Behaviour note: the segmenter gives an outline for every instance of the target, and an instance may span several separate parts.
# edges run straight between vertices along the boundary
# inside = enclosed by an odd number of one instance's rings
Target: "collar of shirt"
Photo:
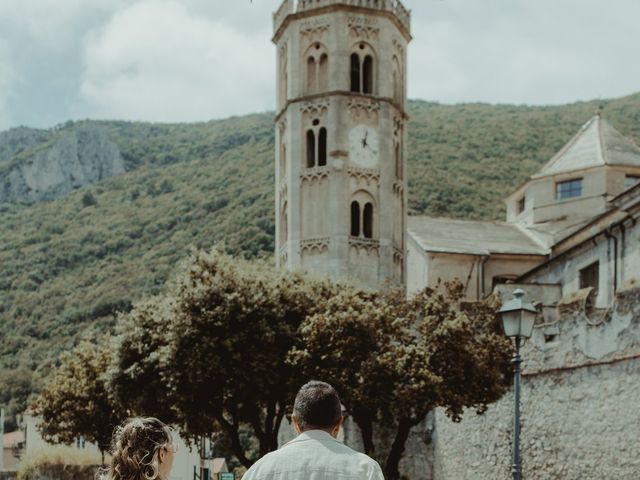
[[[307,430],[301,433],[295,438],[288,442],[285,446],[295,443],[310,440],[314,440],[322,442],[334,442],[341,443],[330,434],[323,430],[319,430],[315,429],[313,430]]]

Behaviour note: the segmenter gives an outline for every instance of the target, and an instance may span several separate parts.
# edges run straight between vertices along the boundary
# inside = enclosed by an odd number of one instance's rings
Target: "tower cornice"
[[[313,102],[332,97],[337,96],[348,98],[359,98],[363,100],[386,103],[392,106],[403,120],[408,121],[410,118],[404,109],[400,107],[398,103],[393,98],[387,97],[376,97],[366,94],[358,94],[353,92],[342,90],[333,91],[303,96],[296,98],[287,100],[285,106],[276,113],[274,122],[276,123],[280,121],[289,108],[290,106],[307,102]]]
[[[288,26],[293,21],[338,11],[342,11],[388,18],[395,23],[398,29],[408,42],[412,40],[410,29],[410,22],[411,12],[398,0],[313,0],[301,0],[294,12],[293,0],[284,0],[277,12],[273,14],[274,30],[273,42],[277,43]]]

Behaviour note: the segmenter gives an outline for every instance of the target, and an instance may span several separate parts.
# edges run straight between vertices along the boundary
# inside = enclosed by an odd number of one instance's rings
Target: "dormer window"
[[[556,200],[563,200],[582,196],[582,178],[580,178],[556,183]]]

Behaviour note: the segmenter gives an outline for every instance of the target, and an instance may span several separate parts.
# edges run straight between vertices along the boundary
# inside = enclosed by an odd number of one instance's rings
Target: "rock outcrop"
[[[0,203],[31,203],[56,199],[73,190],[125,172],[124,163],[117,145],[111,141],[103,129],[92,125],[79,125],[71,129],[65,129],[54,133],[23,128],[14,129],[0,134]]]

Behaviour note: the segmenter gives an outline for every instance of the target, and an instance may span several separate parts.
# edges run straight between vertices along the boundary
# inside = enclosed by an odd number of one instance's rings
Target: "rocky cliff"
[[[80,125],[55,131],[46,131],[23,128],[13,129],[0,134],[0,203],[31,203],[56,199],[75,189],[124,172],[124,164],[118,146],[110,140],[105,131],[97,125]]]

